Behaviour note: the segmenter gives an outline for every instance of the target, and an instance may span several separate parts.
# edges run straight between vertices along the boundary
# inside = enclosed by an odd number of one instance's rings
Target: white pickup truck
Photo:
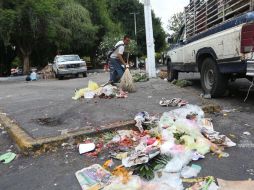
[[[223,95],[227,87],[229,79],[246,78],[253,81],[254,73],[254,14],[253,10],[254,4],[254,0],[190,0],[190,4],[185,9],[185,24],[178,36],[177,43],[173,44],[170,38],[171,46],[166,56],[168,73],[168,82],[178,78],[178,72],[200,72],[201,76],[201,82],[204,93],[209,94],[213,97],[217,97]]]

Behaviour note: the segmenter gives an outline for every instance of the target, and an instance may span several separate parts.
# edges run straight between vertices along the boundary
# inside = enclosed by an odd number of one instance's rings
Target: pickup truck
[[[82,73],[83,77],[87,77],[87,66],[85,61],[81,59],[80,58],[78,55],[57,55],[54,60],[53,68],[56,78],[61,79],[65,76],[74,75],[79,76],[80,73],[81,75]]]
[[[178,78],[178,72],[199,72],[201,75],[201,84],[205,94],[209,94],[213,97],[218,97],[224,94],[229,80],[234,80],[238,78],[246,78],[253,82],[254,76],[254,11],[254,0],[190,0],[190,4],[185,9],[185,23],[178,35],[177,43],[172,44],[172,39],[168,39],[171,44],[166,56],[168,75],[168,82]]]

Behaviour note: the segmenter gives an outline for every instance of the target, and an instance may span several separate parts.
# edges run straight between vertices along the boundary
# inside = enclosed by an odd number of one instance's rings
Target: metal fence
[[[185,15],[186,31],[186,35],[187,39],[192,37],[223,22],[231,19],[250,11],[254,11],[254,0],[190,0],[190,4],[186,7],[185,8]]]

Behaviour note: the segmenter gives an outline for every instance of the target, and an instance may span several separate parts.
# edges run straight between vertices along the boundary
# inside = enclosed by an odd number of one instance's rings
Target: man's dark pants
[[[121,65],[121,61],[118,59],[110,58],[109,62],[110,74],[110,82],[116,83],[117,82],[120,80],[124,72],[124,68]]]

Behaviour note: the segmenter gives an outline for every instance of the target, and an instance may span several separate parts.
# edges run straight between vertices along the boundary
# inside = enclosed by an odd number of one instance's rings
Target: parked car
[[[56,78],[62,79],[65,75],[66,76],[72,75],[79,76],[80,73],[81,75],[82,73],[83,77],[87,77],[87,69],[86,62],[83,60],[77,55],[57,55],[54,60],[53,69],[56,76]]]
[[[19,76],[23,75],[23,71],[22,67],[18,67],[16,68],[12,68],[11,71],[11,76]]]

